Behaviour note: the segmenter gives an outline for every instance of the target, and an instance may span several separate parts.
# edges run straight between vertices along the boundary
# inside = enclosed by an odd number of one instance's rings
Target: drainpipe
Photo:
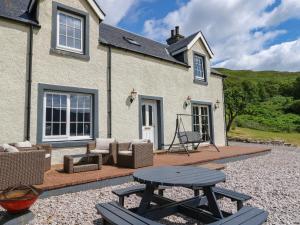
[[[111,105],[112,101],[111,90],[111,86],[112,62],[112,55],[111,46],[108,46],[108,50],[107,67],[107,137],[110,138],[112,137],[112,109]]]
[[[26,110],[27,108],[27,113],[26,118],[27,116],[26,125],[26,140],[30,141],[30,134],[31,128],[30,130],[31,116],[31,97],[32,79],[32,65],[33,39],[33,25],[30,25],[29,42],[28,61],[28,69],[27,88],[27,105]]]
[[[223,109],[224,125],[225,139],[226,139],[225,142],[226,146],[229,146],[228,140],[228,136],[226,128],[227,125],[226,120],[226,106],[225,101],[224,88],[224,84],[225,80],[226,79],[222,78],[222,87],[223,103]]]

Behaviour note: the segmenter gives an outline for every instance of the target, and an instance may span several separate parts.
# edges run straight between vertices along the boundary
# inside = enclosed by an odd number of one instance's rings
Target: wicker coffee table
[[[102,156],[101,154],[97,154],[89,153],[91,154],[86,154],[68,155],[64,156],[64,172],[69,173],[75,173],[89,171],[96,170],[100,170],[102,166]],[[78,159],[79,157],[80,159],[78,162],[74,163],[74,159]]]

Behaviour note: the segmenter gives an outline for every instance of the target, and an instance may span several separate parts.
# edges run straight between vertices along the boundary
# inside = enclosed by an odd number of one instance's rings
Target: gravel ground
[[[267,210],[269,214],[267,225],[288,224],[295,225],[300,223],[300,149],[296,149],[284,147],[277,147],[275,146],[270,154],[236,162],[228,163],[225,171],[227,178],[227,182],[221,186],[245,193],[253,196],[253,199],[247,202],[248,205],[255,206]],[[96,214],[95,205],[99,203],[118,200],[115,196],[111,194],[111,190],[133,185],[135,183],[128,183],[122,185],[76,193],[42,199],[37,202],[32,209],[36,216],[31,225],[62,224],[66,224],[70,225],[81,224],[85,225],[92,224],[101,224],[100,216]],[[173,188],[165,192],[167,197],[178,199],[188,198],[193,196],[193,192],[183,188]],[[175,215],[164,219],[161,222],[165,224],[199,224],[197,222],[179,215]],[[140,199],[135,195],[126,199],[126,207],[136,207]],[[229,201],[222,200],[220,204],[223,209],[234,212],[236,207]]]

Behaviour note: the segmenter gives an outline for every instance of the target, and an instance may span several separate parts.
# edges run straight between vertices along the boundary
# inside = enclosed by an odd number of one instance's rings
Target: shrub
[[[289,112],[294,113],[300,115],[300,100],[297,100],[295,101],[291,104],[289,105],[288,110]]]

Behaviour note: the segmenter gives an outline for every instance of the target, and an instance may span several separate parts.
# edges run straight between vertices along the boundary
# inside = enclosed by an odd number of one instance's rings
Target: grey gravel
[[[286,224],[296,225],[300,223],[300,149],[286,147],[274,146],[272,152],[266,155],[252,158],[245,160],[226,164],[227,168],[224,171],[227,177],[226,183],[219,185],[251,195],[253,199],[247,202],[247,205],[255,206],[267,210],[269,213],[268,221],[265,223],[269,225]],[[36,216],[31,225],[62,224],[74,225],[77,224],[101,224],[100,216],[96,214],[95,204],[111,201],[116,201],[117,199],[110,191],[136,184],[132,182],[117,186],[109,187],[59,196],[39,200],[32,209]],[[175,188],[165,191],[167,197],[178,199],[188,198],[193,196],[193,191],[182,188]],[[180,215],[174,215],[159,221],[165,224],[200,224],[195,221]],[[220,203],[222,208],[228,211],[235,212],[236,206],[229,201],[223,200]],[[134,195],[126,199],[126,207],[133,207],[137,206],[140,199]]]

